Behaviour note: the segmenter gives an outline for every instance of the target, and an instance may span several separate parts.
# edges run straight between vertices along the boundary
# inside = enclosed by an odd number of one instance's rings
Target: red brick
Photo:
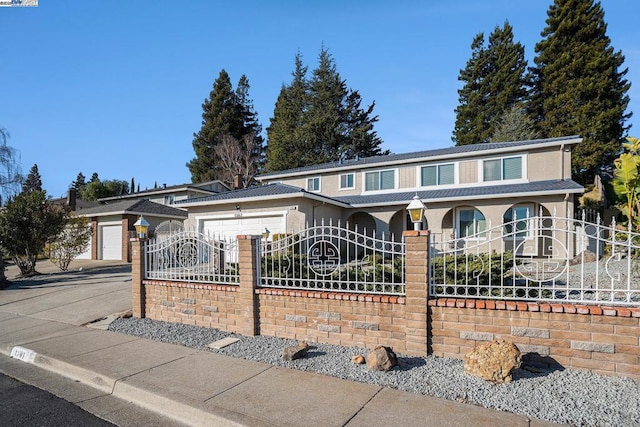
[[[631,310],[623,307],[618,307],[617,309],[616,307],[617,314],[618,316],[623,317],[631,317]]]
[[[485,309],[486,307],[486,302],[481,300],[478,300],[476,303],[476,308],[479,309]]]
[[[589,313],[592,315],[602,315],[603,311],[602,308],[601,308],[597,306],[589,306]]]
[[[505,301],[496,301],[495,304],[495,308],[498,310],[504,310],[506,309],[506,305]]]
[[[541,303],[540,306],[540,311],[548,313],[552,311],[552,308],[550,304],[545,303]]]
[[[602,314],[606,316],[616,316],[617,314],[617,312],[615,308],[611,307],[602,307]]]
[[[577,307],[573,304],[563,304],[563,309],[565,313],[573,314],[577,313]]]
[[[516,309],[519,311],[527,311],[528,309],[528,304],[523,302],[516,302]]]
[[[540,305],[537,303],[527,303],[528,311],[535,312],[539,312],[540,310]]]
[[[496,309],[496,305],[495,301],[487,300],[489,301],[485,301],[486,310],[487,309],[492,310]]]
[[[640,308],[630,308],[631,316],[634,317],[640,317]]]
[[[578,314],[589,314],[589,308],[588,306],[580,305],[576,305],[576,310]]]
[[[563,313],[564,311],[563,305],[559,304],[551,304],[551,311],[554,313]]]
[[[510,311],[515,311],[517,308],[516,303],[513,301],[507,301],[506,304],[506,309]]]

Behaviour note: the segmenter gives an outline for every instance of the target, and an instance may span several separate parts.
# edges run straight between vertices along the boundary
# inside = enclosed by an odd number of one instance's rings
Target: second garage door
[[[100,240],[101,248],[100,259],[107,260],[122,260],[122,225],[106,225],[100,227]]]
[[[209,235],[227,239],[234,238],[238,235],[260,235],[264,232],[265,228],[269,230],[270,235],[285,232],[284,215],[277,215],[275,216],[248,217],[240,218],[233,218],[213,219],[203,220],[201,228],[202,232]]]

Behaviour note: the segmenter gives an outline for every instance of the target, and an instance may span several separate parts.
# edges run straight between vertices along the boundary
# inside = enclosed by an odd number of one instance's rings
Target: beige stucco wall
[[[479,182],[482,178],[482,159],[489,159],[514,156],[524,154],[523,173],[527,174],[522,180],[531,182],[535,181],[571,178],[571,164],[570,147],[554,146],[534,149],[519,153],[505,153],[498,155],[486,156],[481,152],[475,157],[472,153],[465,159],[452,160],[457,163],[458,175],[458,184],[469,185]],[[405,165],[387,166],[373,166],[349,171],[338,171],[334,173],[312,174],[308,177],[320,177],[321,181],[321,194],[331,197],[364,194],[363,181],[364,173],[369,171],[395,169],[397,170],[396,180],[397,179],[395,191],[405,189],[409,191],[419,188],[418,176],[419,167],[431,164],[440,164],[444,161],[411,163]],[[355,188],[351,190],[339,190],[339,176],[344,173],[354,173],[355,183]],[[307,183],[307,177],[296,177],[288,179],[282,179],[276,181],[306,189]],[[491,182],[493,186],[499,182]]]

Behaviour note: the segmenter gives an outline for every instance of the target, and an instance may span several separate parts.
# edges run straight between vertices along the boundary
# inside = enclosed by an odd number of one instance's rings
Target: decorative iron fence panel
[[[540,216],[511,221],[464,238],[431,234],[429,295],[436,297],[476,298],[585,303],[597,303],[623,305],[640,305],[640,235],[628,229],[621,229],[614,223],[608,227],[603,225],[599,218],[594,224],[583,217],[579,219]]]
[[[239,284],[238,261],[238,244],[237,240],[217,238],[193,231],[182,231],[145,242],[145,278],[149,279],[206,283],[221,283],[235,285]]]
[[[385,239],[384,235],[377,239],[375,232],[367,236],[366,229],[363,233],[338,226],[322,224],[310,227],[297,233],[285,235],[271,242],[261,242],[261,272],[259,286],[267,287],[357,293],[370,293],[392,295],[403,295],[405,291],[404,243]]]

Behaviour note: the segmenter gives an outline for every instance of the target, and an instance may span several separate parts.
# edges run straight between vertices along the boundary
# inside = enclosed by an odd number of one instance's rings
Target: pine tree
[[[72,182],[70,187],[76,190],[77,195],[80,195],[81,193],[84,189],[86,185],[86,179],[83,173],[79,172],[75,180]]]
[[[283,85],[279,94],[274,111],[274,115],[271,119],[267,132],[268,143],[266,149],[265,171],[276,171],[303,166],[305,165],[306,142],[303,135],[305,126],[304,118],[309,104],[308,84],[306,75],[309,68],[303,65],[301,53],[297,53],[295,57],[295,69],[292,73],[293,79],[289,86]]]
[[[200,182],[218,179],[220,175],[219,164],[215,148],[224,135],[230,135],[237,139],[241,135],[243,123],[237,98],[232,89],[231,81],[227,72],[223,69],[214,83],[210,96],[203,103],[202,126],[199,132],[194,135],[193,146],[196,157],[186,164],[192,175],[192,182]]]
[[[39,173],[37,164],[34,164],[30,170],[25,181],[22,186],[22,192],[25,193],[36,191],[42,191],[42,181],[41,176]]]
[[[527,62],[524,58],[524,48],[522,44],[514,42],[513,27],[506,21],[502,28],[496,26],[489,37],[488,44],[485,48],[484,34],[481,33],[475,36],[471,46],[472,56],[465,69],[460,71],[459,80],[465,82],[463,88],[458,91],[460,104],[456,109],[456,122],[453,140],[459,145],[488,142],[495,131],[503,114],[517,104],[523,101],[527,96],[526,83]]]
[[[535,47],[535,65],[532,69],[533,89],[530,112],[545,137],[556,137],[576,134],[582,136],[583,142],[575,147],[572,157],[573,178],[584,184],[591,183],[600,165],[610,165],[620,148],[623,135],[629,127],[624,124],[631,114],[625,114],[629,101],[627,93],[631,85],[624,79],[628,69],[621,69],[625,58],[620,51],[614,52],[606,32],[607,25],[604,20],[604,12],[599,2],[591,0],[555,0],[547,12],[546,26],[541,34],[543,38]]]
[[[303,65],[299,52],[295,58],[295,67],[292,84],[282,87],[270,126],[267,130],[268,142],[265,170],[274,171],[362,156],[379,155],[389,153],[380,149],[382,142],[372,127],[379,118],[372,115],[375,102],[363,110],[360,94],[356,91],[349,89],[337,71],[334,59],[326,49],[322,48],[319,55],[318,67],[312,71],[311,79],[306,78],[307,68]]]
[[[100,182],[100,180],[99,176],[97,172],[94,172],[91,177],[89,182],[91,183],[96,182]]]
[[[251,147],[251,153],[247,153],[244,157],[250,160],[254,165],[250,167],[256,171],[261,169],[264,162],[264,139],[262,135],[262,127],[258,121],[254,106],[249,94],[250,85],[246,76],[242,75],[239,80],[236,90],[236,98],[238,103],[242,124],[242,128],[240,134],[241,140],[246,140],[251,139],[252,144],[240,144],[241,148]]]

